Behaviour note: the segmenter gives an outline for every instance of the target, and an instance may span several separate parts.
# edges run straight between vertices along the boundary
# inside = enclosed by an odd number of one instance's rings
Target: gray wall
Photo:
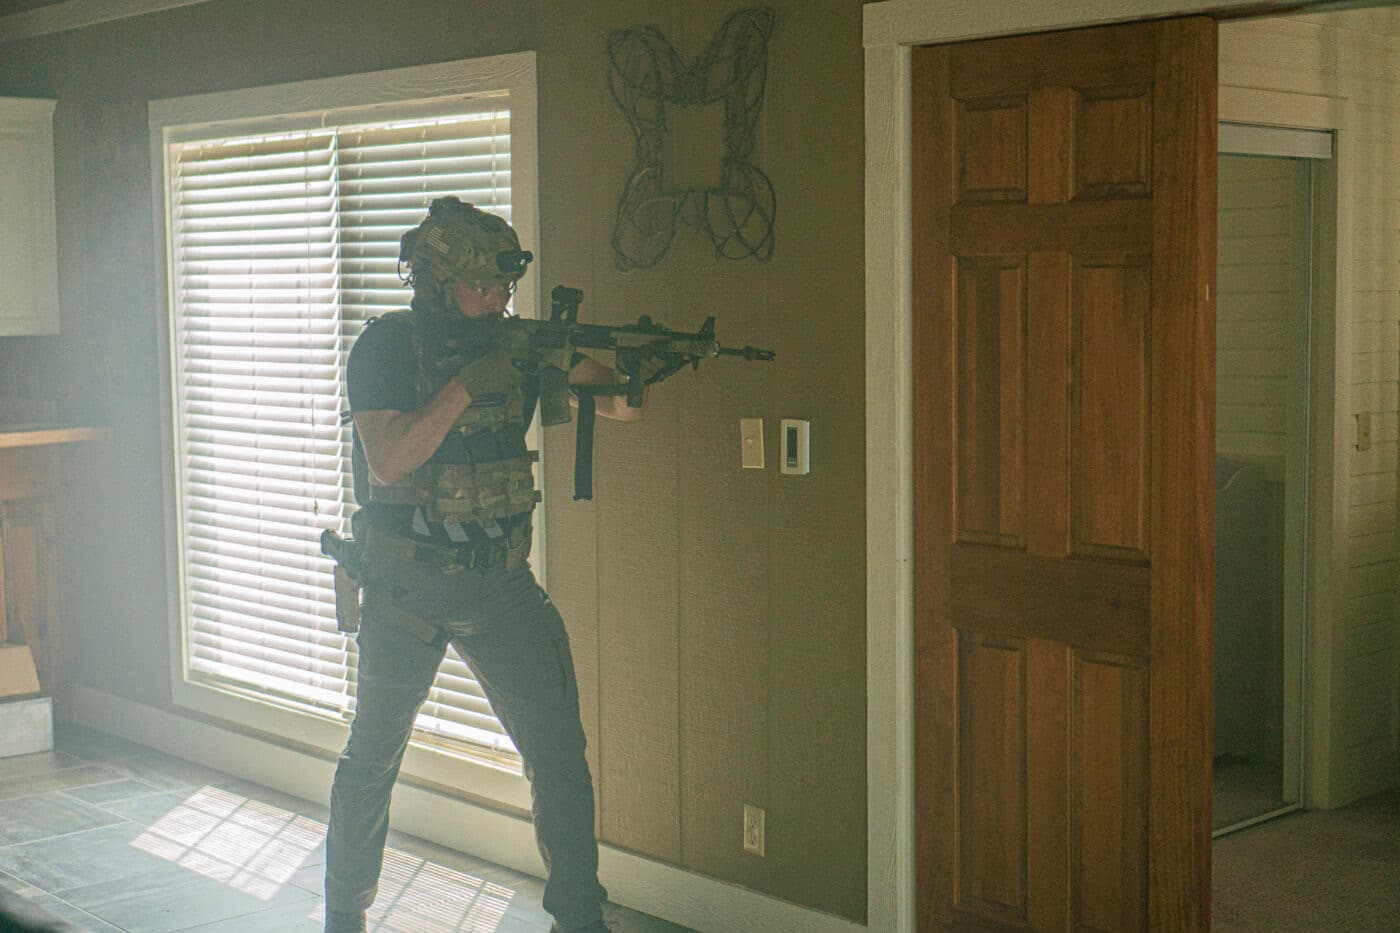
[[[570,283],[587,291],[586,315],[618,322],[646,312],[674,327],[690,328],[716,313],[723,339],[778,349],[773,366],[716,361],[658,387],[643,423],[600,426],[595,503],[571,502],[572,432],[561,428],[547,434],[550,584],[573,635],[600,807],[599,836],[609,843],[856,920],[865,918],[865,819],[862,55],[859,0],[779,0],[757,160],[773,180],[779,204],[776,253],[769,263],[719,261],[697,236],[682,238],[658,267],[626,276],[616,273],[609,243],[618,193],[632,156],[632,134],[607,93],[605,43],[611,28],[657,25],[689,61],[735,6],[710,2],[418,2],[213,0],[195,6],[0,46],[0,95],[55,97],[62,337],[0,341],[0,392],[55,396],[71,417],[112,425],[115,440],[86,454],[87,480],[71,493],[91,523],[68,543],[79,567],[70,591],[78,681],[153,706],[170,706],[162,475],[158,335],[146,105],[148,100],[532,49],[538,52],[542,286]],[[812,420],[813,474],[799,479],[777,473],[776,425],[783,416]],[[738,418],[759,416],[768,425],[768,471],[742,471],[738,465]],[[767,858],[745,855],[739,845],[742,803],[767,809]]]

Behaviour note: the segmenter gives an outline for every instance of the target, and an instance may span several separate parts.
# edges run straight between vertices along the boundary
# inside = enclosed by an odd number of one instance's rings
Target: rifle
[[[584,296],[582,290],[560,285],[551,291],[551,317],[547,320],[508,317],[494,323],[490,339],[508,351],[518,368],[539,378],[541,422],[545,427],[570,421],[569,392],[578,396],[580,414],[576,441],[575,500],[592,498],[592,440],[596,396],[625,395],[628,406],[641,407],[645,386],[663,381],[688,366],[697,369],[701,360],[724,356],[739,357],[749,361],[774,361],[776,352],[749,346],[734,349],[720,345],[715,335],[715,317],[708,317],[697,332],[671,331],[643,314],[634,324],[616,325],[578,323],[578,310]],[[569,386],[567,380],[572,352],[584,350],[613,352],[616,372],[624,379],[616,385]],[[481,404],[500,403],[488,396]]]

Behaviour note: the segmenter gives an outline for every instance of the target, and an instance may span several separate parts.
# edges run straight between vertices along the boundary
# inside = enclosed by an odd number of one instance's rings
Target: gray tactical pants
[[[560,615],[529,570],[462,570],[448,575],[421,564],[380,569],[367,581],[364,616],[358,636],[359,654],[357,708],[350,737],[338,763],[331,792],[325,888],[327,909],[348,911],[368,909],[376,897],[388,824],[390,797],[416,713],[426,697],[445,652],[445,645],[434,646],[383,618],[386,602],[447,629],[457,650],[475,672],[492,708],[519,750],[531,786],[536,840],[548,872],[543,904],[561,929],[569,930],[599,923],[606,892],[598,882],[592,781],[585,757],[576,681],[568,639]]]

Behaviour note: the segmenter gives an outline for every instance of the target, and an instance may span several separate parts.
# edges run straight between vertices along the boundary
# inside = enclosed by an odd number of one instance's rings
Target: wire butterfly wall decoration
[[[717,258],[769,260],[773,254],[776,199],[770,179],[751,160],[766,81],[768,45],[775,18],[769,9],[742,9],[731,15],[702,54],[687,67],[671,44],[655,27],[641,27],[614,31],[608,39],[609,83],[613,99],[626,116],[636,136],[635,159],[619,201],[612,242],[618,268],[625,271],[652,267],[665,256],[681,224],[701,228],[712,241]],[[671,185],[667,183],[662,157],[668,133],[667,111],[674,107],[694,107],[723,103],[724,135],[718,185]]]

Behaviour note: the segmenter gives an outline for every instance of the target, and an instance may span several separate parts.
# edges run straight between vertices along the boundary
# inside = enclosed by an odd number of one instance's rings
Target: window
[[[498,82],[480,62],[458,63],[476,75],[469,92],[414,100],[374,101],[380,87],[403,86],[386,76],[357,76],[366,101],[287,116],[272,109],[311,90],[343,86],[345,80],[254,91],[245,116],[214,122],[183,122],[203,103],[222,113],[229,102],[198,98],[152,104],[153,143],[159,145],[164,166],[165,254],[168,258],[171,439],[169,444],[179,615],[176,628],[183,665],[176,697],[225,695],[280,711],[252,713],[256,724],[304,736],[305,715],[336,723],[353,713],[353,641],[336,631],[330,562],[319,552],[319,535],[326,527],[347,533],[352,506],[349,428],[340,423],[346,360],[352,343],[372,316],[405,307],[411,294],[398,277],[398,237],[422,219],[432,198],[451,193],[505,217],[533,242],[533,126],[521,134],[522,114],[533,122],[532,59],[529,93],[520,93],[519,69],[503,68]],[[417,723],[419,740],[508,760],[515,752],[467,666],[451,651]],[[515,297],[523,314],[533,311],[534,285]],[[451,65],[410,70],[440,74]],[[510,64],[520,55],[485,61]],[[530,158],[521,162],[519,136]]]

